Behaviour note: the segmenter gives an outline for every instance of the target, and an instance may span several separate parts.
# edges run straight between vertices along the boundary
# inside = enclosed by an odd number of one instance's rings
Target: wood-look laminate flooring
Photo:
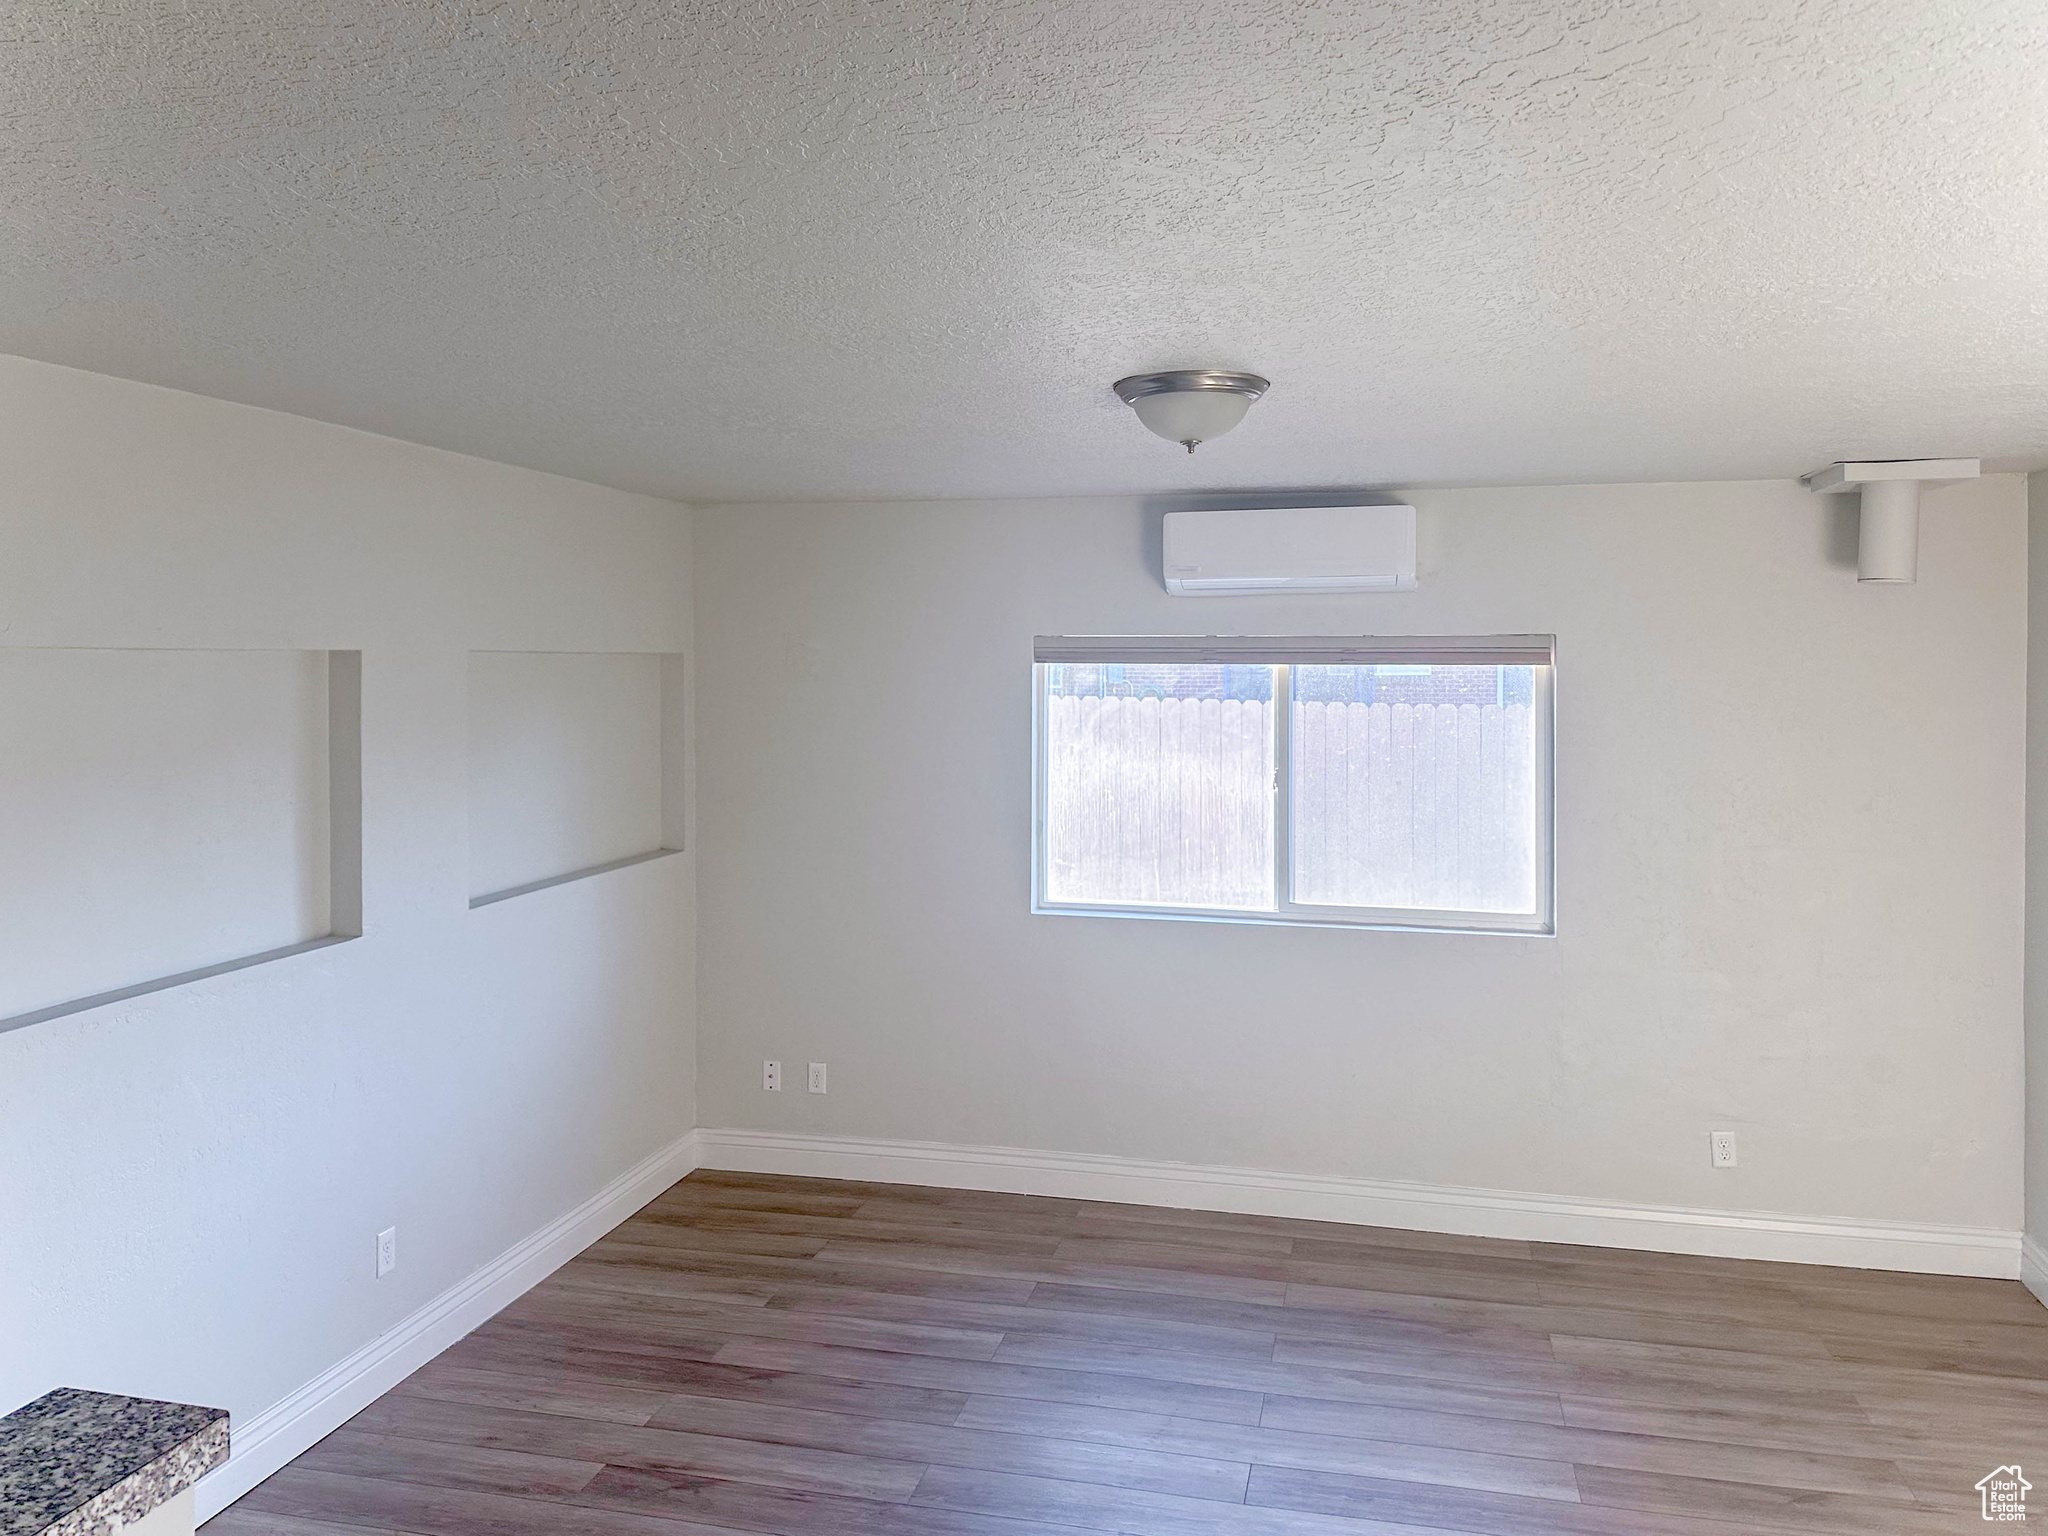
[[[1379,1536],[1449,1531],[1506,1536],[1735,1536],[1739,1533],[1952,1533],[1982,1528],[1977,1479],[2017,1461],[2040,1486],[2035,1518],[2048,1520],[2048,1312],[2016,1283],[1724,1260],[903,1186],[697,1172],[210,1522],[206,1536],[700,1536],[736,1532],[797,1536]]]

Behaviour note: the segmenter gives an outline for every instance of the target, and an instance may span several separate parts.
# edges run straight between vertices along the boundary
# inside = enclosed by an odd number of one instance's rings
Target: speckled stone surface
[[[105,1536],[156,1508],[228,1458],[230,1417],[225,1410],[60,1388],[0,1419],[0,1536]]]

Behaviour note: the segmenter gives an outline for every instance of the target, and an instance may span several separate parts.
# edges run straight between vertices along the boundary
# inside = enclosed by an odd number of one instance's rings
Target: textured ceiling
[[[1977,454],[2014,465],[2048,464],[2048,7],[2039,0],[1698,1],[986,0],[736,4],[14,0],[0,32],[0,348],[685,499],[968,495],[1791,475],[1832,458]],[[1171,365],[1254,368],[1275,381],[1240,429],[1191,458],[1146,434],[1106,387],[1121,374]]]

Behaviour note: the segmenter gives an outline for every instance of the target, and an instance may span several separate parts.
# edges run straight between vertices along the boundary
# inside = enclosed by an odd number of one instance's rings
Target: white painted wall
[[[1889,589],[1854,582],[1853,502],[1831,505],[1786,482],[1421,492],[1422,581],[1416,593],[1347,598],[1171,599],[1158,581],[1158,509],[1128,500],[729,507],[698,512],[701,1120],[722,1126],[1014,1146],[1717,1208],[2016,1229],[2020,1221],[2026,503],[2021,479],[1997,476],[1929,494],[1919,584]],[[1548,632],[1558,635],[1558,928],[1555,940],[1032,916],[1027,912],[1031,637],[1036,633]],[[760,1092],[759,1062],[830,1061],[830,1096]],[[1741,1167],[1712,1170],[1706,1135],[1738,1131]]]
[[[2025,1176],[2025,1231],[2033,1246],[2025,1272],[2031,1286],[2048,1304],[2048,471],[2029,475],[2027,738],[2025,1064],[2026,1101]]]
[[[477,652],[469,659],[469,885],[474,897],[582,871],[663,846],[663,657],[653,654]]]
[[[298,943],[329,933],[327,658],[314,650],[36,650],[0,643],[0,953],[0,1019]]]
[[[688,513],[673,505],[276,414],[15,359],[0,360],[0,646],[362,650],[365,931],[359,940],[0,1036],[0,1410],[62,1383],[229,1407],[239,1426],[599,1189],[694,1124],[693,876],[688,856],[659,861],[469,911],[465,699],[472,650],[683,651],[690,632]],[[399,1227],[401,1268],[373,1279],[374,1233]],[[140,807],[124,787],[110,802],[138,838],[164,809]]]

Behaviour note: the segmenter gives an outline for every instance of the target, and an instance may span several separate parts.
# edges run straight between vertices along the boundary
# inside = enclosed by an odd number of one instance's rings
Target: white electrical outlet
[[[808,1066],[808,1091],[813,1094],[827,1094],[827,1063],[811,1062]]]
[[[1737,1164],[1736,1135],[1731,1131],[1714,1131],[1710,1135],[1712,1165],[1717,1168],[1734,1168]]]
[[[391,1227],[378,1233],[376,1239],[376,1276],[381,1278],[395,1269],[397,1262],[396,1244],[397,1240],[396,1227]]]
[[[781,1062],[773,1060],[764,1061],[763,1084],[764,1091],[781,1091]]]

